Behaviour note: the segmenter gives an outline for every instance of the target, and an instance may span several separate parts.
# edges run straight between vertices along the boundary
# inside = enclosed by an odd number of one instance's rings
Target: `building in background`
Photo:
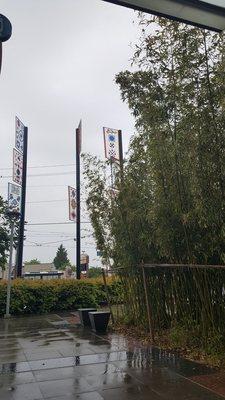
[[[52,263],[40,263],[38,264],[25,264],[23,267],[22,274],[22,278],[27,279],[55,279],[64,277],[64,271],[60,271],[56,270],[54,264]],[[8,263],[5,268],[5,270],[0,269],[0,279],[7,279],[8,277]],[[12,278],[14,273],[13,271],[12,276]]]
[[[55,269],[55,267],[53,263],[41,263],[39,264],[26,264],[23,268],[22,277],[26,279],[55,279],[63,277],[64,273],[63,271],[59,271]]]

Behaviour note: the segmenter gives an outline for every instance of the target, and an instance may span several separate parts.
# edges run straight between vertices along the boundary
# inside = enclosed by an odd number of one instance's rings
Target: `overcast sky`
[[[28,175],[57,173],[75,171],[74,163],[75,159],[75,129],[81,117],[83,121],[83,151],[104,157],[103,153],[102,126],[122,129],[125,152],[127,148],[129,139],[134,132],[134,122],[126,105],[122,103],[119,90],[114,81],[115,74],[130,67],[130,60],[133,51],[131,45],[135,43],[139,35],[137,24],[132,23],[136,18],[134,11],[97,0],[0,0],[0,13],[4,14],[11,20],[13,27],[13,37],[3,46],[3,63],[0,81],[0,128],[1,142],[0,175],[7,176],[12,174],[12,156],[15,132],[15,114],[29,127]],[[67,185],[75,186],[75,174],[28,177],[26,219],[30,223],[48,223],[68,221]],[[66,246],[72,264],[75,262],[75,243],[71,240],[75,234],[75,225],[29,225],[27,229],[24,259],[38,258],[43,262],[51,262],[61,242]],[[95,245],[91,237],[82,240],[82,249],[91,254],[91,265],[99,265]],[[8,178],[0,178],[0,193],[6,198]],[[65,165],[60,167],[36,168],[36,166]],[[91,229],[89,224],[83,224],[82,229]],[[58,242],[35,246],[45,242]],[[87,221],[87,216],[83,215],[81,219]],[[90,232],[82,231],[83,236]]]

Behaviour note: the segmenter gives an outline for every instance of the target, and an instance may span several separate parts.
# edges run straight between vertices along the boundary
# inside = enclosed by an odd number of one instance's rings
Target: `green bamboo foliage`
[[[147,326],[147,318],[142,277],[137,265],[141,263],[225,264],[225,77],[225,45],[224,36],[174,22],[155,18],[146,19],[145,15],[140,15],[141,38],[134,52],[133,70],[120,72],[116,77],[123,101],[127,103],[136,120],[136,133],[131,140],[128,154],[124,167],[124,176],[122,184],[119,175],[115,177],[119,193],[115,199],[111,199],[108,193],[106,174],[107,165],[90,156],[85,157],[85,174],[87,181],[88,207],[99,249],[103,251],[104,257],[111,266],[124,267],[126,272],[119,274],[124,285],[124,302],[127,315],[134,324]],[[159,330],[171,328],[176,325],[194,326],[203,341],[213,332],[217,335],[224,334],[225,270],[179,268],[170,270],[158,268],[146,270],[149,300],[153,311],[154,326]]]

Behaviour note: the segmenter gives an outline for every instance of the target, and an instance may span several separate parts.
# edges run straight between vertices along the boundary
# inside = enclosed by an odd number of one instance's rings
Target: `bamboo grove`
[[[139,41],[135,48],[131,70],[118,73],[115,79],[121,93],[122,100],[127,103],[136,121],[136,131],[131,140],[128,153],[124,162],[124,173],[122,181],[118,171],[115,176],[118,194],[114,199],[108,190],[107,163],[89,155],[84,156],[85,175],[87,182],[88,198],[87,203],[98,247],[102,252],[104,262],[113,266],[126,268],[126,279],[122,278],[125,288],[125,302],[131,304],[128,311],[133,315],[133,323],[146,323],[145,308],[143,294],[143,285],[137,265],[141,263],[196,264],[225,264],[225,44],[224,35],[153,17],[146,19],[146,15],[139,15],[139,23],[141,32]],[[188,268],[168,270],[157,268],[147,272],[148,289],[153,309],[154,321],[157,329],[169,328],[176,324],[196,327],[200,337],[207,338],[212,331],[219,335],[224,333],[225,295],[225,270],[193,270]]]

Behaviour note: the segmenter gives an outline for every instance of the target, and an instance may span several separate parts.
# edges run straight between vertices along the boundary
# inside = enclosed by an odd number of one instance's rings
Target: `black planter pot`
[[[91,324],[89,316],[89,312],[93,311],[92,312],[97,311],[97,309],[95,308],[84,308],[82,309],[78,309],[80,320],[81,324],[84,326],[89,326],[90,328]]]
[[[89,316],[91,324],[92,330],[95,332],[99,332],[103,333],[106,332],[108,325],[110,317],[110,312],[108,311],[101,311],[99,312],[89,312]]]

